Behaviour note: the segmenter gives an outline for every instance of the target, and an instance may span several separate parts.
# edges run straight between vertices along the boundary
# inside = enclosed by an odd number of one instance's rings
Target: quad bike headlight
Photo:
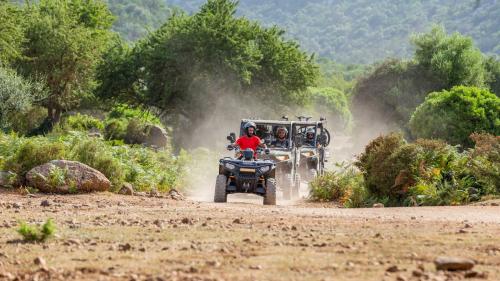
[[[314,155],[314,152],[312,151],[305,151],[300,154],[304,157],[310,157]]]
[[[225,168],[230,169],[228,170],[232,170],[235,169],[235,165],[234,165],[230,163],[226,163],[225,166]]]
[[[263,173],[265,173],[269,171],[270,170],[270,166],[264,166],[260,168],[260,172]]]

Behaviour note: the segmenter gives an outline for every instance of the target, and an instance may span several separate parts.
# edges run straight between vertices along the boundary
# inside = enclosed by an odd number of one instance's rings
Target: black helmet
[[[256,124],[253,122],[250,121],[246,123],[243,127],[244,131],[247,132],[248,130],[248,128],[253,127],[255,131],[256,127]]]

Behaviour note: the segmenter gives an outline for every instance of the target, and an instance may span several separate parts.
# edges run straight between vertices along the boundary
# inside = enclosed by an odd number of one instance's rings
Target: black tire
[[[292,196],[294,198],[298,198],[300,195],[300,185],[301,181],[300,174],[297,173],[295,176],[293,187]]]
[[[274,179],[267,179],[266,182],[266,194],[264,195],[263,204],[266,205],[276,205],[276,184]]]
[[[227,195],[226,191],[227,177],[224,175],[218,175],[216,181],[214,197],[214,202],[219,203],[223,203],[227,202]]]

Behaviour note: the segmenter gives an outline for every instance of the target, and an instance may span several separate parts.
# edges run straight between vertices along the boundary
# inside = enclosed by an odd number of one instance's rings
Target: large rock
[[[148,133],[146,138],[144,139],[143,143],[144,143],[150,146],[163,147],[167,146],[167,133],[164,129],[159,126],[155,125],[149,125],[147,129]]]
[[[43,192],[56,193],[81,193],[99,191],[108,191],[111,185],[110,181],[100,172],[80,162],[63,160],[53,160],[48,163],[35,167],[27,173],[26,178],[29,185]]]
[[[460,271],[464,271],[472,269],[474,267],[475,263],[473,260],[465,258],[451,257],[446,257],[442,256],[437,258],[436,258],[434,262],[437,270]]]

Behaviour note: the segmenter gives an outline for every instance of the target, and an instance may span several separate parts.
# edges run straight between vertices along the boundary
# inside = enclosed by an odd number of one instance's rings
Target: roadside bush
[[[347,207],[363,207],[366,200],[367,193],[364,187],[363,177],[361,173],[352,167],[348,166],[343,166],[340,171],[327,171],[322,175],[317,177],[309,183],[310,189],[309,199],[316,201],[335,201]]]
[[[468,158],[467,172],[471,175],[481,188],[480,188],[479,192],[482,197],[491,194],[495,194],[500,195],[500,136],[496,136],[489,134],[472,134],[471,138],[475,143],[475,147],[469,151]]]
[[[184,159],[173,157],[169,149],[155,150],[143,146],[113,145],[100,139],[88,137],[86,133],[73,131],[65,135],[58,136],[50,135],[46,137],[38,137],[28,138],[0,133],[0,169],[15,172],[22,179],[27,172],[34,167],[56,159],[62,159],[78,161],[88,165],[100,171],[112,182],[115,189],[119,189],[125,181],[131,183],[137,191],[147,191],[153,188],[166,192],[172,188],[182,188],[182,177],[184,173]],[[54,174],[54,181],[58,180],[59,174]]]
[[[428,95],[424,102],[415,110],[410,121],[410,126],[412,134],[419,138],[442,139],[453,145],[459,144],[466,148],[472,147],[473,143],[469,136],[475,132],[479,132],[490,133],[496,135],[500,135],[500,98],[486,90],[474,87],[457,86],[448,91],[435,92]]]

